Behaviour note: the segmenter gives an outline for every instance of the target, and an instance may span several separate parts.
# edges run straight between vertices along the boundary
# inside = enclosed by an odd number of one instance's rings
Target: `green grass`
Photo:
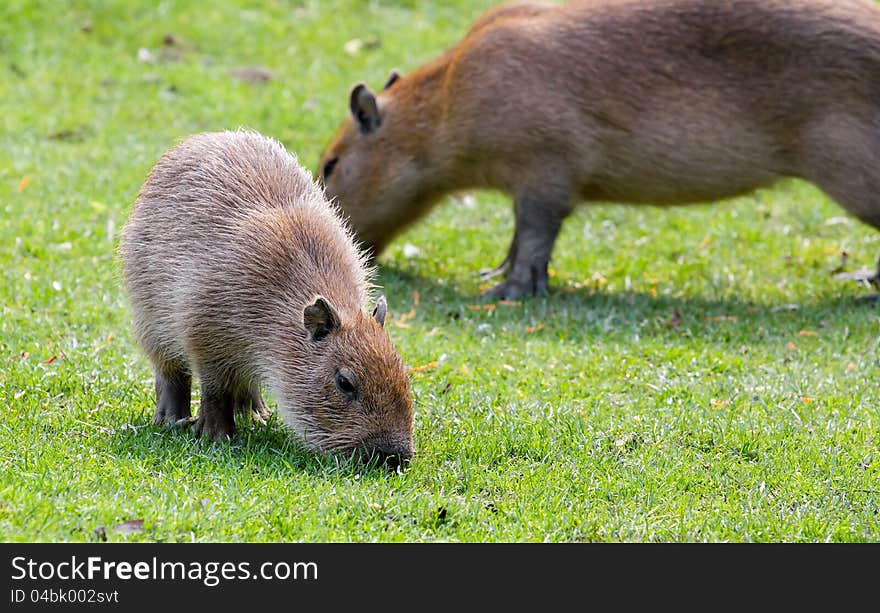
[[[496,193],[478,193],[473,201],[448,200],[395,241],[379,262],[390,309],[389,332],[413,370],[417,457],[403,474],[391,474],[338,457],[308,454],[274,418],[266,428],[244,423],[232,443],[206,443],[181,432],[151,426],[152,386],[149,365],[134,342],[114,248],[127,212],[153,161],[181,137],[198,131],[246,126],[281,139],[311,169],[346,111],[348,90],[359,79],[379,88],[391,68],[409,71],[453,43],[489,2],[187,2],[49,2],[5,0],[0,15],[0,541],[90,541],[102,525],[111,541],[879,541],[880,471],[878,309],[858,300],[868,289],[830,277],[845,248],[853,267],[871,266],[880,252],[880,234],[852,219],[814,187],[796,181],[722,204],[669,209],[607,205],[583,207],[567,221],[554,254],[551,297],[477,310],[478,269],[501,260],[512,230],[511,203]],[[236,81],[229,71],[252,65],[272,70],[273,79],[259,85]],[[163,56],[163,36],[178,36],[177,59]],[[353,56],[343,48],[355,38],[374,43]],[[144,530],[128,533],[115,525],[143,518]],[[140,48],[148,49],[156,63],[139,61]],[[421,250],[406,257],[407,242]]]

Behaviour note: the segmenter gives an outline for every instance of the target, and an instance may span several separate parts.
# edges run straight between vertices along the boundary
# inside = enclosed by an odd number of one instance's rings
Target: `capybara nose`
[[[370,453],[371,457],[376,459],[377,466],[384,466],[395,471],[398,467],[402,467],[412,459],[413,453],[411,448],[386,445],[382,445],[371,448]]]

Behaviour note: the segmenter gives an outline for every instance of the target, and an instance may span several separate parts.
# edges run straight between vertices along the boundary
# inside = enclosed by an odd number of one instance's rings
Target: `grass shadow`
[[[368,480],[385,478],[396,471],[379,464],[375,458],[367,460],[352,454],[313,452],[298,440],[296,435],[280,421],[276,409],[270,413],[267,423],[261,424],[242,416],[236,416],[236,433],[230,440],[212,441],[195,437],[188,426],[156,426],[151,423],[152,406],[141,415],[133,417],[125,427],[110,429],[107,448],[122,461],[136,462],[140,465],[161,464],[168,462],[194,463],[202,467],[223,466],[215,472],[222,473],[227,468],[244,467],[263,476],[282,477],[294,473],[317,477],[354,477]],[[193,406],[193,411],[196,415],[199,407]]]
[[[759,302],[736,297],[719,297],[655,295],[649,291],[606,291],[596,288],[551,287],[547,297],[527,297],[508,303],[483,304],[478,294],[465,290],[459,284],[441,282],[392,265],[381,266],[380,277],[392,299],[389,308],[392,313],[405,313],[415,302],[411,296],[418,291],[418,320],[428,328],[454,324],[473,327],[489,322],[519,327],[533,326],[538,322],[555,326],[560,333],[559,340],[594,339],[598,336],[625,338],[635,332],[642,336],[680,338],[717,337],[720,324],[736,324],[738,338],[746,342],[760,342],[768,339],[768,331],[777,328],[788,331],[791,326],[820,328],[828,332],[845,334],[848,327],[877,313],[876,294],[865,294],[856,283],[846,282],[852,293],[845,294],[832,287],[818,288],[822,293],[811,300],[794,303]]]

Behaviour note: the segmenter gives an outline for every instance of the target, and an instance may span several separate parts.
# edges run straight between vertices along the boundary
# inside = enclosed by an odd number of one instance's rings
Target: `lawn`
[[[846,250],[849,270],[873,266],[880,253],[880,234],[849,217],[817,188],[793,180],[733,201],[669,209],[603,204],[582,207],[567,221],[554,253],[550,297],[482,305],[478,269],[501,261],[513,229],[510,201],[501,194],[482,192],[449,199],[396,239],[377,264],[389,305],[388,330],[412,372],[417,456],[406,471],[395,473],[304,450],[274,416],[267,427],[243,422],[232,442],[207,443],[184,431],[151,426],[153,389],[149,365],[134,341],[115,248],[128,211],[153,162],[179,139],[195,132],[246,126],[280,139],[311,171],[346,111],[350,86],[362,80],[379,89],[391,69],[410,71],[458,39],[489,1],[165,2],[4,0],[0,19],[0,541],[94,541],[665,541],[880,541],[880,310],[865,298],[872,289],[831,276]]]

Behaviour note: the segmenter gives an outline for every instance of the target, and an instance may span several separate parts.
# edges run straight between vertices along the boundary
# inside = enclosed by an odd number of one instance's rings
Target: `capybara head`
[[[408,375],[400,356],[383,327],[386,313],[385,298],[380,296],[372,316],[359,310],[347,317],[326,298],[317,295],[304,309],[302,315],[309,351],[304,361],[289,362],[291,372],[285,377],[285,381],[297,381],[296,385],[281,385],[284,403],[302,410],[287,412],[288,418],[311,448],[327,451],[357,452],[368,458],[374,456],[392,466],[413,456],[413,406]]]
[[[364,249],[372,256],[378,255],[398,231],[421,214],[423,204],[428,204],[419,167],[421,121],[411,119],[409,92],[401,99],[394,96],[395,85],[401,78],[393,71],[382,92],[377,97],[363,84],[356,85],[351,91],[349,105],[351,112],[321,157],[317,175],[325,187],[326,195],[337,203]],[[399,108],[405,113],[396,113]]]

